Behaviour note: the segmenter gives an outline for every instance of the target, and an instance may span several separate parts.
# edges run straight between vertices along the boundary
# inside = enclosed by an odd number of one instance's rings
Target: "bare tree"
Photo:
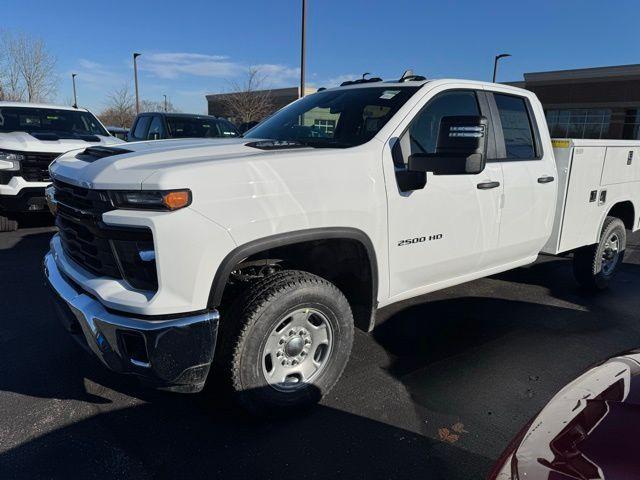
[[[237,124],[261,120],[272,112],[274,107],[270,91],[262,89],[266,79],[256,68],[250,68],[244,80],[239,82],[235,81],[231,82],[231,90],[220,98],[227,116],[231,118]]]
[[[57,89],[58,79],[55,71],[56,65],[56,58],[50,53],[42,39],[28,36],[22,33],[14,34],[4,31],[0,36],[0,80],[1,86],[0,93],[6,100],[25,101],[46,101],[54,96]]]
[[[105,125],[122,127],[126,128],[130,127],[136,115],[135,110],[135,99],[127,83],[121,87],[111,92],[108,96],[105,108],[98,116]]]
[[[164,100],[160,101],[146,100],[142,100],[140,107],[141,112],[165,112],[165,104]],[[166,103],[166,111],[175,113],[180,112],[169,99]]]

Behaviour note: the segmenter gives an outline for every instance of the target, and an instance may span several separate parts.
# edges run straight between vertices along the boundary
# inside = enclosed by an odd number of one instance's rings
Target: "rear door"
[[[503,265],[537,255],[546,242],[552,231],[555,210],[557,177],[556,167],[551,148],[546,151],[541,146],[550,144],[546,130],[537,124],[534,105],[530,99],[525,96],[514,95],[511,91],[500,92],[495,91],[487,93],[495,125],[498,158],[494,161],[502,166],[504,184],[499,241],[498,261]],[[535,107],[539,110],[537,118],[545,118],[540,105],[536,102]],[[546,135],[544,143],[541,137],[542,133]]]
[[[501,163],[488,163],[484,171],[475,175],[434,175],[428,172],[426,185],[409,191],[402,191],[398,177],[406,168],[408,156],[414,153],[435,153],[440,123],[447,116],[483,115],[490,119],[489,108],[482,90],[469,88],[469,84],[462,84],[458,89],[453,85],[439,88],[416,107],[417,112],[401,123],[385,151],[384,165],[387,182],[391,297],[408,296],[456,283],[457,279],[484,269],[497,248],[500,216],[499,203],[502,191]],[[494,136],[489,132],[489,156],[495,156]],[[401,146],[401,154],[397,154],[396,144]]]

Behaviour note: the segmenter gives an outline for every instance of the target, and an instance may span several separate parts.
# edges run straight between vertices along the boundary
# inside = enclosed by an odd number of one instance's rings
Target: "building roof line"
[[[640,77],[640,64],[629,64],[627,65],[610,66],[550,71],[525,73],[524,78],[527,83],[533,82],[552,81],[592,79],[600,78],[625,77]]]

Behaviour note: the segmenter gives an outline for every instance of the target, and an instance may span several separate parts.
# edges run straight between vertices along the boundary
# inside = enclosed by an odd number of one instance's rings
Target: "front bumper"
[[[0,194],[0,211],[11,213],[38,212],[48,211],[45,195],[45,191],[44,187],[30,187],[26,188],[22,188],[16,195],[10,195]]]
[[[52,291],[52,297],[57,314],[68,331],[106,366],[115,372],[139,375],[158,388],[184,392],[197,392],[203,388],[212,362],[216,342],[219,314],[215,310],[197,314],[181,316],[172,315],[170,319],[144,319],[112,313],[91,296],[80,290],[60,271],[52,254],[48,253],[44,260],[44,272]]]

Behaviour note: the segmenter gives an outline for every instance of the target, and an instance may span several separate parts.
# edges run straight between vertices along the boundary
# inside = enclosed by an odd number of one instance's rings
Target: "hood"
[[[164,180],[179,177],[176,173],[192,172],[195,168],[210,166],[212,162],[233,162],[250,158],[255,159],[277,155],[285,155],[301,150],[297,148],[289,150],[264,150],[246,145],[257,141],[254,139],[234,138],[230,139],[177,139],[127,143],[115,146],[116,154],[97,158],[87,158],[82,153],[84,149],[70,152],[58,158],[51,166],[51,172],[54,178],[74,184],[97,189],[141,189],[144,182],[147,188],[181,188],[185,185],[146,185],[145,180],[158,171],[162,171]]]
[[[577,479],[601,480],[613,478],[619,480],[640,478],[640,458],[637,453],[640,439],[640,351],[635,351],[611,359],[587,372],[560,391],[531,423],[509,458],[512,469],[517,472],[517,478],[570,480]]]
[[[122,140],[108,136],[93,136],[100,141],[86,141],[82,139],[70,139],[66,138],[53,140],[37,138],[28,133],[16,131],[17,132],[0,133],[0,149],[4,149],[25,152],[52,153],[64,153],[75,149],[98,145],[114,145],[122,143]]]

